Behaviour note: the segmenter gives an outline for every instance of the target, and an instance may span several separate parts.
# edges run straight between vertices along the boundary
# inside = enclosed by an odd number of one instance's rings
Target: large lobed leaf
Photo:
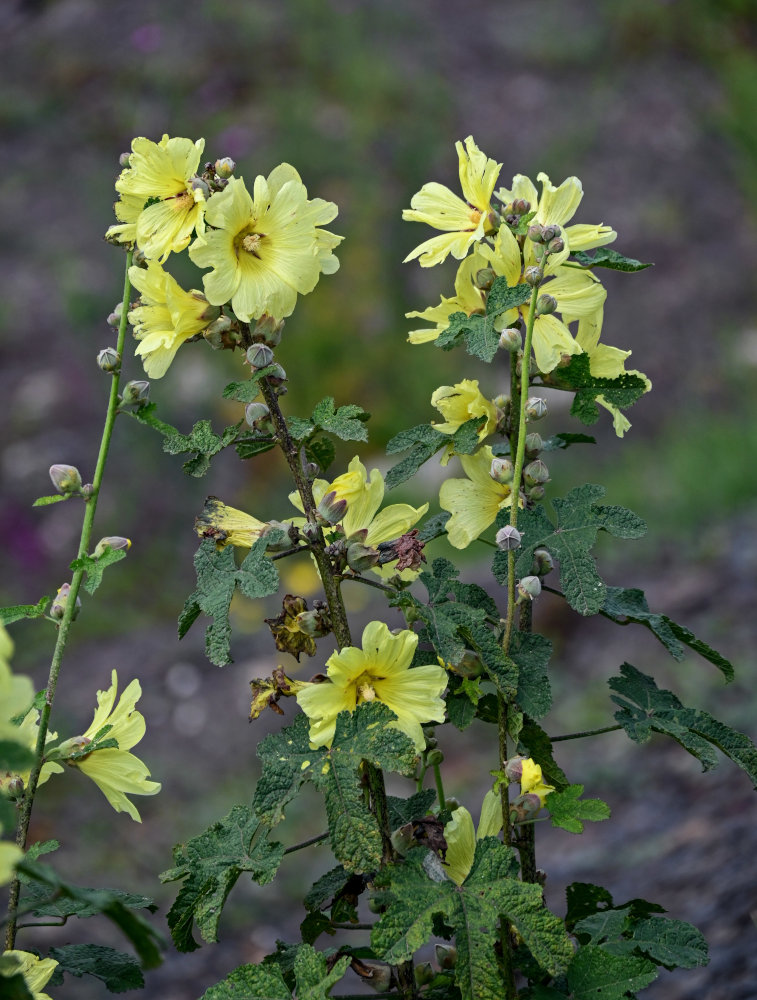
[[[344,975],[351,959],[349,955],[343,956],[336,960],[314,949],[308,943],[298,946],[294,959],[294,969],[295,987],[294,992],[288,987],[279,965],[272,961],[261,965],[248,965],[240,966],[221,982],[212,987],[203,994],[200,1000],[294,1000],[327,1000],[333,987]]]
[[[496,322],[501,314],[528,302],[531,297],[532,289],[528,284],[522,283],[509,288],[505,277],[499,276],[494,281],[487,298],[485,315],[475,314],[469,316],[463,312],[453,313],[449,318],[449,325],[434,342],[437,347],[448,350],[464,341],[468,353],[487,363],[493,360],[499,348],[499,332],[495,327]]]
[[[578,354],[572,356],[567,364],[560,366],[544,377],[544,384],[550,386],[576,393],[569,413],[588,426],[594,423],[599,419],[599,407],[595,399],[600,395],[606,403],[624,409],[632,405],[647,391],[648,385],[644,378],[630,372],[625,372],[614,378],[592,376],[590,369],[590,359],[588,354]]]

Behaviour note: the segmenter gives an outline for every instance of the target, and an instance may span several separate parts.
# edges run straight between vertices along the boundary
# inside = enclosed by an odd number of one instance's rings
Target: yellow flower
[[[512,493],[510,485],[494,482],[489,473],[494,456],[490,446],[483,446],[474,455],[459,455],[467,479],[448,479],[441,485],[439,502],[442,508],[453,513],[446,525],[449,543],[457,548],[465,548],[494,522],[499,510],[512,505]]]
[[[51,958],[41,959],[35,954],[19,950],[9,950],[3,952],[3,970],[0,976],[3,978],[21,974],[28,989],[31,993],[34,1000],[51,1000],[50,995],[41,991],[51,977],[56,967],[59,963]]]
[[[538,796],[542,806],[544,806],[546,798],[554,790],[554,786],[546,785],[543,780],[541,765],[536,764],[531,758],[527,758],[522,761],[522,771],[520,780],[521,794],[534,794]]]
[[[127,244],[133,247],[136,243],[136,224],[145,204],[145,200],[143,196],[124,194],[114,205],[115,215],[120,224],[109,227],[106,233],[106,239],[119,243]]]
[[[146,374],[151,378],[161,378],[166,372],[180,346],[205,328],[218,315],[218,310],[210,306],[202,293],[195,291],[185,292],[171,275],[166,272],[156,260],[150,260],[147,269],[134,266],[129,269],[129,279],[141,296],[140,303],[129,312],[129,320],[135,328],[134,333],[140,341],[135,353],[141,356]]]
[[[141,695],[140,682],[135,679],[126,687],[114,709],[117,690],[117,672],[113,669],[111,687],[106,691],[97,691],[98,705],[91,725],[83,735],[61,745],[59,749],[80,751],[86,747],[104,726],[111,727],[102,740],[115,739],[119,746],[96,749],[83,758],[66,761],[72,766],[77,767],[97,784],[116,812],[125,811],[137,822],[141,822],[139,813],[126,794],[153,795],[160,791],[161,784],[148,780],[150,772],[143,762],[128,751],[142,739],[146,729],[144,717],[134,708]]]
[[[281,320],[292,313],[298,295],[312,292],[321,272],[329,274],[339,269],[338,259],[330,252],[342,238],[318,228],[337,217],[337,205],[320,199],[307,200],[307,190],[295,168],[285,163],[275,168],[268,177],[256,176],[252,197],[241,178],[231,178],[223,191],[213,194],[207,205],[206,220],[213,228],[190,247],[190,257],[200,267],[214,269],[203,278],[207,299],[216,306],[230,302],[238,318],[246,323],[265,314]]]
[[[477,380],[464,379],[463,381],[452,386],[442,386],[435,390],[431,398],[431,403],[445,418],[445,423],[433,423],[434,428],[442,433],[452,434],[463,424],[474,418],[487,417],[478,434],[478,440],[481,441],[495,430],[497,422],[496,408],[492,402],[484,397],[479,389]]]
[[[449,325],[449,317],[456,312],[463,312],[468,316],[485,312],[484,292],[475,286],[474,279],[477,271],[487,266],[487,259],[482,256],[479,247],[463,261],[458,269],[455,280],[455,295],[446,299],[443,295],[439,304],[420,311],[412,311],[405,314],[407,318],[418,318],[434,324],[434,326],[410,331],[407,338],[410,343],[417,344],[436,340]]]
[[[403,220],[423,222],[447,234],[433,237],[418,246],[405,258],[405,262],[418,258],[421,266],[428,267],[443,261],[450,253],[459,260],[465,257],[471,244],[482,239],[493,227],[490,217],[492,192],[502,166],[480,152],[471,135],[463,142],[457,142],[455,147],[458,154],[460,184],[465,200],[456,195],[445,186],[435,182],[427,183],[411,198],[411,208],[402,211]]]
[[[327,682],[309,684],[297,692],[298,703],[311,721],[310,736],[311,747],[330,746],[334,736],[337,715],[342,711],[353,712],[358,704],[375,700],[382,702],[397,716],[397,722],[391,724],[411,738],[418,752],[422,751],[425,741],[421,727],[423,723],[444,721],[445,706],[441,696],[447,685],[447,671],[435,664],[410,667],[418,641],[417,635],[408,629],[393,635],[385,623],[375,621],[367,624],[362,636],[362,649],[350,646],[334,653],[327,661]]]
[[[15,876],[16,865],[23,858],[24,854],[23,850],[15,844],[8,841],[0,841],[0,885],[4,885],[11,881]]]
[[[211,496],[206,499],[202,514],[195,519],[195,531],[202,538],[213,537],[216,541],[216,548],[221,549],[228,545],[243,548],[250,548],[270,526],[268,522],[263,522],[240,510],[226,505],[216,497]]]
[[[476,841],[489,836],[497,836],[502,828],[502,812],[500,795],[491,790],[486,793],[483,801],[478,829],[475,834],[471,815],[465,807],[461,806],[454,810],[450,822],[446,824],[443,831],[447,846],[444,863],[448,875],[456,884],[461,885],[468,876],[474,860]]]
[[[136,241],[146,257],[165,261],[170,253],[182,251],[189,243],[193,233],[201,235],[204,229],[205,198],[203,184],[197,183],[196,173],[204,147],[204,138],[193,142],[186,138],[172,138],[165,134],[157,144],[143,137],[134,138],[128,167],[122,171],[115,185],[123,200],[121,209],[116,205],[116,217],[129,225],[134,222]],[[135,199],[142,199],[142,209],[134,221]],[[118,227],[112,227],[108,235],[119,235],[113,233]],[[124,237],[129,230],[122,230],[120,235]]]

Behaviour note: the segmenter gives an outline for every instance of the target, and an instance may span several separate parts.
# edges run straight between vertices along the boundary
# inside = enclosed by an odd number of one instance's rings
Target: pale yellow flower
[[[500,509],[512,506],[512,491],[510,485],[494,482],[489,473],[494,456],[491,447],[485,445],[472,455],[459,455],[467,479],[449,479],[442,483],[439,500],[441,508],[453,513],[446,525],[447,535],[450,544],[457,548],[465,548],[494,522]]]
[[[134,326],[134,334],[140,341],[135,353],[141,357],[146,374],[151,378],[161,378],[166,372],[181,345],[204,329],[218,314],[218,309],[210,306],[206,298],[198,291],[185,292],[172,276],[155,260],[150,260],[147,269],[134,266],[129,269],[129,277],[132,284],[141,294],[140,303],[128,313],[129,322]]]
[[[491,789],[486,794],[483,801],[478,828],[475,833],[471,814],[463,805],[452,811],[452,819],[444,827],[444,836],[447,846],[444,863],[447,874],[456,884],[461,885],[468,876],[474,860],[476,841],[489,836],[497,836],[502,828],[502,811],[500,795]]]
[[[114,205],[114,211],[119,224],[109,227],[106,233],[106,239],[133,247],[136,243],[137,235],[137,221],[144,207],[145,201],[144,196],[124,194]]]
[[[0,975],[0,978],[10,977],[14,975],[21,974],[28,989],[31,993],[34,1000],[52,1000],[48,993],[42,991],[51,977],[56,967],[59,963],[52,958],[41,959],[35,954],[15,949],[3,951],[3,971]]]
[[[441,386],[432,393],[431,404],[446,418],[443,423],[433,423],[434,428],[443,433],[452,434],[468,421],[475,418],[487,417],[478,433],[478,440],[481,441],[495,430],[497,422],[497,415],[495,405],[480,392],[478,380],[465,379],[452,386]]]
[[[148,780],[150,771],[139,758],[129,752],[144,736],[146,728],[144,717],[134,708],[141,695],[141,686],[136,678],[126,687],[114,709],[117,690],[117,672],[113,669],[111,688],[97,693],[98,705],[91,725],[83,735],[60,745],[59,752],[83,750],[104,726],[111,727],[101,740],[115,739],[119,746],[97,749],[80,759],[66,759],[68,764],[78,768],[97,784],[115,811],[126,811],[136,822],[142,822],[139,813],[127,794],[153,795],[160,791],[161,784]]]
[[[442,296],[439,304],[419,311],[412,311],[405,314],[407,318],[418,318],[435,325],[431,327],[420,328],[409,332],[407,339],[412,344],[427,343],[435,340],[448,328],[450,316],[457,312],[463,312],[468,316],[478,313],[483,314],[485,310],[484,292],[475,285],[475,275],[479,270],[488,266],[487,259],[481,255],[481,247],[477,247],[475,251],[463,260],[458,269],[455,279],[455,295],[451,297]]]
[[[527,758],[522,761],[522,771],[520,780],[521,794],[534,794],[538,796],[543,807],[547,797],[555,788],[543,782],[542,770],[540,765],[536,763],[530,758]]]
[[[471,135],[463,142],[457,142],[455,147],[458,154],[460,183],[465,201],[445,186],[435,182],[425,184],[411,199],[411,208],[402,211],[403,220],[422,222],[443,231],[445,235],[435,236],[418,246],[405,258],[406,262],[418,258],[421,266],[428,267],[441,262],[451,253],[458,260],[465,257],[471,244],[481,239],[494,228],[490,218],[492,193],[502,165],[488,158],[477,147]]]
[[[358,704],[376,700],[386,705],[398,718],[392,725],[411,738],[419,754],[426,744],[421,725],[432,721],[443,722],[445,714],[445,705],[441,696],[447,685],[447,674],[443,668],[435,664],[410,667],[419,637],[408,629],[393,635],[385,623],[373,621],[367,625],[362,636],[362,649],[351,646],[335,652],[327,661],[327,681],[303,686],[297,693],[298,703],[310,720],[310,741],[312,747],[330,746],[334,736],[337,716],[342,711],[353,712]]]
[[[16,866],[24,856],[24,851],[15,844],[8,841],[0,841],[0,886],[9,883],[15,876]]]
[[[195,531],[202,538],[210,537],[215,539],[217,548],[221,549],[228,545],[243,548],[250,548],[270,526],[268,522],[263,522],[251,515],[225,504],[216,497],[211,496],[206,499],[202,514],[195,519]]]
[[[165,260],[171,252],[180,252],[188,245],[195,231],[199,236],[204,230],[205,193],[203,184],[197,182],[196,174],[204,147],[204,138],[193,143],[190,139],[164,135],[158,144],[142,137],[134,138],[128,167],[123,170],[115,185],[124,202],[120,210],[116,205],[116,217],[129,226],[134,221],[136,242],[146,257]],[[141,199],[143,207],[137,218],[133,219],[137,199]],[[122,242],[129,230],[122,230],[120,235],[112,232],[120,227],[112,227],[108,235],[118,235]]]
[[[312,292],[321,273],[331,274],[338,269],[338,259],[330,252],[342,238],[319,228],[335,219],[338,210],[335,204],[319,199],[307,200],[307,190],[294,167],[285,163],[275,168],[268,177],[256,176],[252,197],[241,178],[231,178],[223,191],[213,194],[207,205],[206,220],[213,228],[190,247],[190,257],[200,267],[214,269],[203,277],[206,296],[212,304],[223,305],[230,301],[236,316],[246,323],[265,314],[281,320],[292,313],[298,295]]]

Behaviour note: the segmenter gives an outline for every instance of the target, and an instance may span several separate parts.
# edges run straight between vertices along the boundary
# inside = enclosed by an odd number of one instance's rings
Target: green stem
[[[16,834],[16,844],[25,850],[34,800],[44,759],[44,753],[50,718],[63,657],[85,570],[80,569],[73,572],[69,594],[63,616],[59,624],[57,637],[49,672],[44,703],[40,715],[35,752],[35,759],[21,803]],[[119,368],[112,376],[111,387],[106,416],[92,484],[92,493],[86,500],[77,558],[81,558],[88,554],[98,498],[117,413],[121,372]],[[128,271],[132,261],[132,251],[127,252],[121,315],[116,349],[122,357],[128,318],[128,310],[131,288]],[[6,949],[13,949],[15,944],[20,884],[16,878],[11,884],[8,907],[8,925],[6,931]]]
[[[432,765],[434,771],[435,781],[440,810],[445,810],[447,806],[439,762]]]
[[[373,580],[362,576],[351,576],[343,575],[339,578],[341,583],[342,582],[348,581],[361,583],[368,586],[393,594],[397,593],[397,588]]]
[[[283,853],[285,855],[299,851],[313,845],[320,843],[329,838],[329,833],[327,830],[326,832],[310,838],[304,841],[286,848]]]
[[[620,730],[624,727],[619,724],[596,729],[557,736],[549,737],[552,743],[588,737]]]

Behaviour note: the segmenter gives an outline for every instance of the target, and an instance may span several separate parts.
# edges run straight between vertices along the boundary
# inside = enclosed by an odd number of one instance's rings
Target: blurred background
[[[74,464],[91,478],[109,386],[94,357],[115,339],[104,319],[121,297],[123,254],[101,238],[111,221],[119,155],[136,135],[206,137],[204,160],[230,155],[248,180],[287,159],[298,168],[311,194],[338,202],[341,269],[299,303],[277,352],[291,379],[286,411],[304,416],[324,394],[371,410],[370,444],[359,451],[366,465],[386,469],[385,442],[400,429],[435,418],[428,401],[436,386],[474,376],[491,396],[504,390],[502,371],[406,341],[406,313],[450,295],[455,264],[424,270],[400,261],[431,232],[399,218],[414,192],[429,179],[458,187],[454,142],[470,134],[502,166],[502,185],[516,173],[580,176],[586,195],[574,221],[612,224],[620,251],[656,265],[639,275],[602,274],[608,293],[603,341],[633,351],[630,366],[646,371],[655,386],[629,413],[634,428],[618,443],[605,416],[595,428],[598,444],[550,458],[552,497],[587,479],[607,484],[609,501],[629,506],[650,521],[647,539],[597,547],[607,582],[645,588],[652,607],[684,623],[735,662],[738,680],[726,689],[712,666],[694,657],[676,665],[646,632],[581,620],[545,596],[537,611],[537,628],[554,641],[556,708],[545,722],[551,735],[612,722],[606,681],[626,658],[682,698],[754,736],[757,538],[757,330],[753,276],[757,262],[757,11],[752,0],[533,1],[528,4],[474,0],[249,0],[162,1],[8,0],[0,6],[3,180],[0,184],[1,383],[5,428],[1,441],[0,602],[34,602],[66,580],[82,514],[74,503],[32,510],[32,499],[51,490],[46,470],[54,461]],[[170,849],[249,797],[256,772],[255,743],[277,718],[248,727],[249,680],[281,661],[261,620],[277,606],[235,605],[234,664],[220,671],[204,658],[201,622],[177,645],[174,619],[194,583],[192,522],[209,492],[264,519],[289,513],[283,465],[272,452],[252,464],[219,455],[205,479],[188,479],[151,430],[120,419],[98,513],[96,535],[127,534],[134,546],[78,620],[65,662],[53,723],[64,736],[83,731],[112,668],[142,679],[148,734],[139,748],[164,792],[141,802],[142,826],[114,814],[96,789],[75,773],[45,787],[35,809],[33,839],[61,838],[58,866],[81,884],[122,886],[157,898],[159,927],[177,887],[158,885],[155,874],[171,865]],[[618,901],[643,895],[703,929],[711,944],[710,967],[660,979],[644,997],[749,1000],[757,984],[754,805],[749,780],[729,763],[707,775],[676,745],[635,746],[616,732],[589,746],[562,744],[559,757],[570,778],[611,803],[614,818],[580,838],[539,828],[539,863],[547,869],[549,904],[562,913],[565,885],[575,880],[605,884]],[[165,966],[147,975],[146,998],[191,1000],[241,962],[261,960],[279,938],[295,938],[303,891],[329,862],[317,847],[283,869],[265,891],[239,882],[221,925],[221,941],[184,958],[170,949]],[[159,416],[186,431],[201,417],[220,427],[242,415],[220,392],[240,371],[240,356],[198,344],[184,346],[164,379],[151,385]],[[461,739],[444,731],[452,793],[484,791],[493,762],[476,755],[484,736],[475,726]],[[14,625],[15,669],[45,683],[52,638],[45,623]],[[88,939],[121,945],[95,922],[22,937],[21,947]],[[322,829],[307,796],[289,815],[280,838],[290,844]],[[411,488],[390,499],[435,503],[440,474],[433,461]],[[71,980],[52,991],[61,1000],[105,996],[102,984]],[[546,420],[546,433],[585,430],[556,406]],[[361,594],[351,596],[357,620],[387,614]],[[471,549],[466,577],[487,583],[486,563]],[[292,567],[284,586],[305,593],[308,569]],[[341,472],[355,449],[344,446],[331,473]],[[299,668],[308,677],[331,651],[324,642],[320,659]],[[126,377],[141,377],[140,365],[127,356]]]

